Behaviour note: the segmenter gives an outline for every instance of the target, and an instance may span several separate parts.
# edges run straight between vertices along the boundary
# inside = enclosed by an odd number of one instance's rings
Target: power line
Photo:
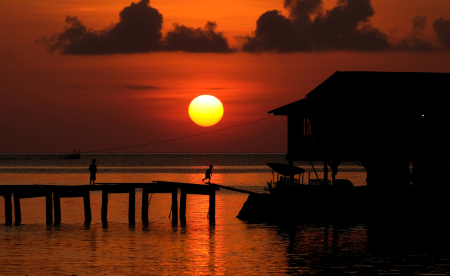
[[[197,134],[191,135],[175,138],[164,140],[159,141],[140,144],[128,146],[120,147],[105,149],[98,150],[85,152],[86,153],[94,153],[107,151],[124,149],[138,147],[168,142],[178,140],[199,136],[212,133],[230,129],[250,124],[258,122],[272,118],[275,118],[275,116],[272,116],[252,121],[236,125],[233,126],[220,129],[201,133]]]

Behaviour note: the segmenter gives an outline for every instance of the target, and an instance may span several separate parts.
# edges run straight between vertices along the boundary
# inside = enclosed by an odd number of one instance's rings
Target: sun
[[[223,115],[224,111],[223,106],[219,99],[213,96],[209,95],[202,95],[197,97],[190,103],[189,108],[189,115],[193,122],[199,125],[204,127],[208,127],[217,124],[221,119]]]

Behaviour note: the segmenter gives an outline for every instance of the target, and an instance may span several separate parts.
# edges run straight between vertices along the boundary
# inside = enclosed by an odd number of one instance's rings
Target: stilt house
[[[375,187],[405,187],[413,183],[418,186],[423,185],[432,185],[443,180],[443,175],[448,161],[450,154],[450,109],[449,104],[450,86],[450,73],[391,72],[337,71],[317,87],[307,94],[305,98],[270,111],[275,115],[286,115],[288,122],[288,146],[286,159],[291,163],[296,160],[311,161],[324,161],[325,177],[329,166],[332,171],[332,179],[337,174],[340,161],[357,161],[362,163],[367,171],[367,185]],[[413,164],[412,175],[409,166],[411,160]]]

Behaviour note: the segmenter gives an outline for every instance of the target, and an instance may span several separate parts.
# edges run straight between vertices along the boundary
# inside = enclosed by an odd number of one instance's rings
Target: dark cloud
[[[153,86],[149,86],[133,85],[129,85],[122,87],[126,89],[137,90],[149,90],[158,89],[158,87]]]
[[[444,18],[440,18],[433,23],[433,27],[437,37],[439,41],[444,47],[449,48],[450,48],[450,20],[445,20]]]
[[[412,30],[412,34],[409,36],[402,39],[401,40],[398,45],[392,46],[394,49],[406,51],[425,52],[430,52],[435,48],[432,43],[422,38],[421,37],[424,30],[426,26],[427,16],[415,16],[412,20],[413,25]]]
[[[164,41],[161,33],[163,18],[161,14],[155,9],[149,6],[149,0],[142,0],[127,7],[126,7],[119,13],[120,19],[119,23],[100,31],[91,30],[82,24],[80,20],[76,17],[67,16],[66,21],[68,25],[62,33],[53,35],[49,37],[43,37],[35,42],[46,45],[50,52],[60,51],[63,54],[92,55],[123,53],[137,53],[157,51],[213,52],[218,53],[232,52],[236,50],[230,47],[226,39],[221,32],[216,32],[217,23],[209,21],[203,29],[198,28],[196,29],[181,25],[175,24],[173,29],[169,31]]]
[[[377,29],[372,27],[369,19],[374,13],[370,0],[338,0],[337,4],[333,9],[323,12],[321,0],[285,0],[284,7],[289,11],[289,17],[285,17],[278,11],[270,11],[263,14],[257,21],[257,28],[253,36],[244,37],[244,51],[275,51],[284,52],[318,50],[347,50],[368,51],[385,50],[389,48],[388,37]]]
[[[120,19],[118,23],[100,31],[96,31],[86,28],[76,16],[67,16],[66,21],[68,25],[62,33],[42,38],[36,42],[45,44],[50,52],[59,51],[64,54],[92,55],[122,53],[137,53],[161,50],[161,40],[162,36],[161,32],[163,19],[161,14],[155,9],[149,6],[149,0],[141,0],[139,3],[131,3],[131,6],[126,7],[119,13]]]
[[[257,28],[255,32],[255,36],[253,37],[248,36],[243,38],[245,42],[243,45],[243,50],[247,52],[254,52],[273,51],[284,52],[303,51],[310,50],[310,44],[307,40],[303,39],[291,20],[282,15],[278,10],[275,10],[265,12],[257,21]]]
[[[411,35],[401,39],[399,43],[391,45],[388,41],[389,37],[371,25],[370,19],[374,14],[374,10],[371,4],[371,0],[337,0],[336,6],[329,10],[323,11],[323,0],[284,0],[284,7],[288,13],[287,17],[277,10],[267,11],[258,18],[254,34],[241,37],[242,47],[245,52],[296,52],[338,50],[365,51],[377,51],[394,50],[427,52],[437,49],[431,42],[423,38],[422,34],[426,26],[427,16],[417,16],[412,20],[413,28]],[[35,42],[45,45],[51,53],[57,51],[63,54],[92,55],[123,53],[139,53],[157,51],[173,51],[227,53],[235,52],[221,32],[216,31],[217,23],[208,21],[204,28],[193,28],[175,23],[164,39],[161,34],[163,18],[159,11],[149,5],[149,0],[141,0],[124,8],[119,14],[120,18],[119,22],[99,31],[89,29],[75,16],[67,16],[66,21],[68,26],[60,33],[40,38]],[[433,27],[439,42],[446,48],[450,48],[450,21],[440,18],[433,23]]]
[[[422,33],[426,26],[427,16],[416,16],[412,19],[413,27],[413,35],[419,35]]]
[[[196,29],[177,24],[174,24],[174,28],[168,32],[165,38],[165,49],[169,51],[201,52],[224,53],[229,53],[235,51],[229,45],[226,38],[223,36],[222,32],[216,32],[217,23],[208,21],[203,29],[199,28]]]

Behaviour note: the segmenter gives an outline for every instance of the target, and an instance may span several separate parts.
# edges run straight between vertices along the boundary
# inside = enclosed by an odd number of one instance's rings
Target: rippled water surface
[[[246,195],[223,190],[218,191],[216,198],[216,224],[210,224],[208,217],[209,197],[201,195],[187,195],[187,223],[173,224],[170,218],[171,198],[170,194],[152,194],[149,207],[149,225],[145,226],[140,222],[141,190],[136,190],[136,225],[130,226],[128,222],[128,194],[110,194],[108,206],[108,224],[101,224],[101,192],[91,192],[92,223],[88,226],[84,225],[83,199],[79,198],[61,198],[62,221],[60,226],[45,226],[45,198],[31,198],[21,199],[22,223],[19,227],[0,225],[0,275],[285,275],[446,275],[450,274],[449,229],[427,225],[386,225],[382,227],[369,225],[296,225],[253,223],[239,220],[236,216],[246,200]],[[266,181],[272,179],[272,173],[263,166],[268,162],[283,162],[284,155],[160,155],[105,155],[94,156],[98,160],[99,174],[97,178],[103,182],[148,182],[159,180],[199,183],[208,164],[214,164],[213,182],[263,192]],[[60,155],[24,155],[0,155],[0,184],[85,184],[88,180],[87,168],[93,156],[82,157],[80,161],[59,159]],[[357,181],[366,178],[357,165],[350,164],[337,174],[350,176]],[[0,222],[4,222],[4,204],[0,199]]]

